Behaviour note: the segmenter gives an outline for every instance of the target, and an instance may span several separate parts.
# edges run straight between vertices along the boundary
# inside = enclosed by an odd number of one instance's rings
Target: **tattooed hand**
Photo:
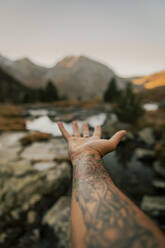
[[[77,121],[74,121],[73,124],[73,136],[72,136],[67,132],[62,123],[63,122],[58,122],[58,125],[64,137],[68,142],[69,148],[69,153],[71,157],[72,161],[78,155],[82,153],[89,152],[97,153],[102,157],[106,154],[113,151],[126,133],[127,132],[123,130],[118,132],[114,135],[113,135],[111,139],[107,140],[105,139],[101,139],[101,132],[102,134],[101,126],[96,126],[94,132],[92,136],[90,136],[88,125],[85,121],[83,124],[82,129],[83,133],[81,138],[81,136],[80,129],[79,129]]]

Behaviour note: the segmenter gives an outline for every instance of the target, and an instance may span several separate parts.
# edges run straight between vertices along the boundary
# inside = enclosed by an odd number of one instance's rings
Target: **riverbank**
[[[88,121],[91,133],[95,124],[102,125],[104,138],[108,138],[115,132],[120,129],[128,129],[127,137],[121,143],[116,152],[104,157],[104,164],[111,176],[117,186],[126,194],[164,230],[165,228],[165,185],[164,148],[165,112],[161,107],[154,111],[147,111],[143,118],[133,125],[119,121],[113,110],[113,105],[96,102],[81,102],[69,103],[65,102],[50,104],[23,105],[19,106],[1,105],[0,110],[0,195],[0,243],[1,247],[33,247],[37,248],[44,247],[52,248],[52,244],[58,248],[69,247],[70,242],[69,235],[69,219],[71,188],[72,167],[68,156],[66,143],[56,128],[56,122],[60,120],[64,122],[69,131],[71,131],[71,122],[76,119],[80,121],[80,127],[84,120]]]

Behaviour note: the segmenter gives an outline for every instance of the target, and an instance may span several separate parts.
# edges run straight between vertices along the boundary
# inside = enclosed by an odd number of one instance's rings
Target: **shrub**
[[[107,102],[112,102],[116,101],[120,94],[120,92],[117,86],[117,83],[115,78],[112,78],[109,83],[108,87],[104,94],[104,101]]]
[[[143,109],[140,101],[135,93],[133,92],[132,85],[131,83],[127,83],[126,89],[123,91],[117,103],[115,108],[115,112],[117,115],[120,121],[131,123],[134,123],[138,118],[144,114],[144,109]]]

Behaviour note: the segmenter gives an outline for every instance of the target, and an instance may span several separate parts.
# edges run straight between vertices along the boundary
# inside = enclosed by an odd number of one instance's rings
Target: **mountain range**
[[[0,56],[0,68],[1,68],[20,82],[25,86],[29,88],[34,89],[45,88],[49,80],[56,86],[59,96],[63,98],[74,99],[89,99],[93,98],[97,96],[102,96],[112,78],[116,78],[117,83],[120,89],[125,87],[125,80],[117,76],[113,70],[106,66],[85,56],[68,56],[58,62],[54,67],[48,68],[37,65],[31,61],[27,58],[25,58],[13,61],[3,56]]]
[[[111,69],[107,66],[94,60],[84,56],[68,56],[59,61],[58,63],[53,66],[49,68],[37,65],[27,58],[24,58],[16,60],[12,60],[0,55],[0,69],[5,73],[17,80],[17,85],[19,84],[24,86],[24,89],[30,89],[36,91],[45,89],[50,81],[53,84],[57,90],[60,98],[71,99],[75,99],[88,100],[97,96],[102,97],[107,88],[110,81],[115,77],[119,89],[123,89],[128,81],[130,81],[130,79],[121,78]],[[158,73],[143,77],[132,79],[133,84],[135,88],[140,89],[148,89],[153,88],[159,86],[165,86],[165,71],[163,71]],[[0,80],[0,88],[2,84]],[[9,83],[8,89],[10,85]]]

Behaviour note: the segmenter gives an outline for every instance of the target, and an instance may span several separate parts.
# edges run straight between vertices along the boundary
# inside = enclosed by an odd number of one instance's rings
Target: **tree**
[[[46,101],[50,101],[48,102],[59,100],[57,89],[51,81],[49,81],[46,86],[45,91],[45,95],[44,99],[45,98],[44,100]]]
[[[138,118],[144,114],[144,110],[142,107],[141,103],[138,98],[136,94],[133,91],[132,87],[132,83],[128,82],[126,88],[122,93],[119,99],[115,108],[115,112],[117,115],[120,121],[131,123],[135,122]]]
[[[104,94],[104,101],[107,102],[112,102],[116,101],[120,94],[120,92],[117,86],[116,79],[114,78],[112,78],[109,83],[108,87]]]

